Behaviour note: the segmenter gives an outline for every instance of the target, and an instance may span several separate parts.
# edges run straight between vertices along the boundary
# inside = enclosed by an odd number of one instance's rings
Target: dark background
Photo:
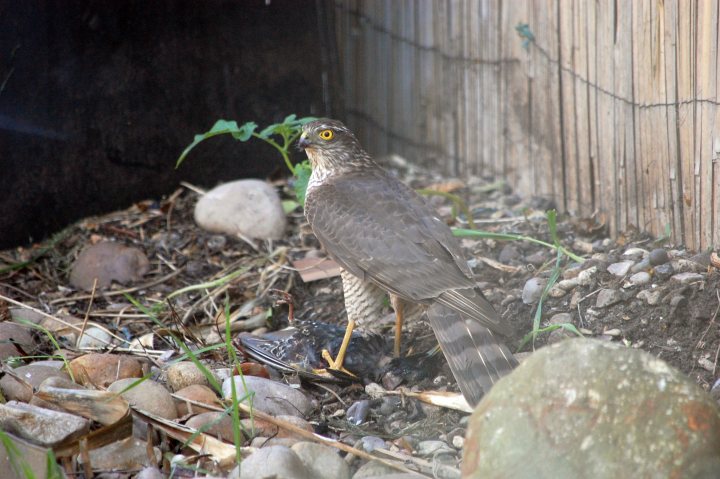
[[[286,173],[280,155],[260,141],[241,143],[225,137],[211,139],[196,149],[177,172],[173,167],[179,154],[192,140],[194,134],[208,130],[218,118],[257,122],[261,127],[295,113],[300,116],[329,114],[331,110],[323,78],[328,79],[328,34],[321,3],[312,1],[271,1],[234,0],[193,2],[171,1],[0,1],[0,192],[0,249],[39,240],[82,217],[128,206],[139,199],[158,198],[174,190],[183,179],[208,188],[221,181]]]

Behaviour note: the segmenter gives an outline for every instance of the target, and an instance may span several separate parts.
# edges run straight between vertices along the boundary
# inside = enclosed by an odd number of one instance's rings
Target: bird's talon
[[[321,354],[323,358],[327,361],[329,365],[329,369],[340,371],[349,375],[355,377],[356,375],[346,369],[340,364],[335,360],[332,357],[330,353],[327,349],[323,349]]]

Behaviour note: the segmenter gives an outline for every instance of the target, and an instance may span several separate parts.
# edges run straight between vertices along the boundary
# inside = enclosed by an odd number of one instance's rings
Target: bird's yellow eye
[[[331,140],[334,136],[334,132],[330,129],[324,129],[326,130],[322,130],[319,134],[319,137],[324,140]]]

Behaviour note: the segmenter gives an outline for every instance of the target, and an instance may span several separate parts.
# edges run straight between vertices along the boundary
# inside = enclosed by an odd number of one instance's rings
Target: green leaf
[[[219,120],[206,132],[195,136],[193,141],[182,153],[175,164],[177,169],[190,152],[193,149],[200,143],[205,140],[212,137],[224,134],[230,134],[236,139],[242,141],[247,141],[252,135],[257,126],[254,122],[247,122],[242,127],[238,127],[237,121]]]
[[[232,136],[237,140],[242,141],[246,141],[251,138],[252,134],[258,126],[255,122],[247,122],[237,131],[231,132]]]
[[[299,202],[294,200],[283,200],[282,203],[283,210],[285,214],[289,214],[300,206]]]
[[[307,188],[312,171],[309,161],[307,160],[295,165],[295,176],[294,189],[297,199],[300,204],[304,204]]]

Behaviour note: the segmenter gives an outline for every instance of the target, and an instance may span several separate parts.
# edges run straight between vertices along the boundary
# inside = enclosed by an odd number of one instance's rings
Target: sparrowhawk
[[[458,242],[447,225],[432,211],[417,193],[380,167],[364,150],[352,132],[339,121],[319,118],[305,125],[298,145],[306,151],[312,167],[305,200],[305,213],[314,233],[327,252],[344,270],[362,282],[369,282],[389,293],[396,312],[396,354],[398,349],[404,303],[421,304],[425,309],[428,319],[460,388],[468,403],[474,406],[496,381],[515,367],[517,362],[506,346],[496,339],[494,332],[506,335],[512,333],[509,325],[502,320],[478,288]],[[342,347],[334,367],[341,367],[344,354]],[[354,318],[349,315],[348,332],[354,327]]]

